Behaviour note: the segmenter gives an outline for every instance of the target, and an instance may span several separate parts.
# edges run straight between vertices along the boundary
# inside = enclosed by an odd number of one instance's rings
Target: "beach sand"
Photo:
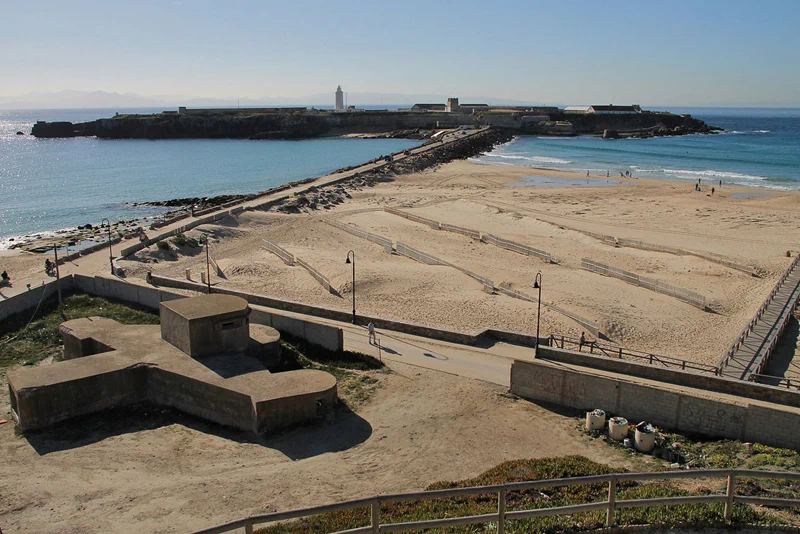
[[[696,193],[692,183],[639,179],[612,179],[623,183],[606,187],[606,177],[591,176],[588,186],[509,187],[527,176],[547,176],[550,180],[586,178],[573,173],[508,166],[492,166],[456,161],[432,170],[401,176],[396,181],[350,192],[353,198],[330,209],[292,215],[277,212],[249,211],[220,225],[200,227],[189,234],[211,236],[211,253],[225,272],[225,279],[212,275],[213,283],[280,298],[347,310],[351,307],[351,266],[344,263],[348,249],[356,252],[357,308],[361,313],[469,332],[491,327],[528,332],[536,332],[536,304],[483,291],[480,283],[451,267],[426,265],[401,256],[387,254],[381,247],[325,223],[332,218],[410,246],[531,296],[537,294],[531,285],[538,270],[543,276],[542,300],[598,324],[611,340],[626,347],[709,364],[715,363],[758,308],[791,261],[785,251],[796,250],[800,232],[796,219],[800,195],[775,191],[765,197],[731,198],[736,193],[752,193],[754,189],[723,185],[713,197],[708,186]],[[442,222],[478,230],[551,252],[557,263],[551,264],[451,232],[436,230],[382,210],[390,206]],[[205,267],[205,254],[185,255],[151,249],[122,264],[131,276],[144,277],[146,271],[178,278],[190,268],[196,281]],[[581,269],[583,257],[702,294],[711,311],[705,311],[672,297]],[[760,273],[758,277],[697,256],[671,254],[625,247],[613,248],[583,231],[717,255]],[[329,294],[302,268],[288,266],[263,247],[263,238],[279,244],[326,275],[340,295]],[[542,308],[541,333],[579,337],[584,328],[560,312]]]

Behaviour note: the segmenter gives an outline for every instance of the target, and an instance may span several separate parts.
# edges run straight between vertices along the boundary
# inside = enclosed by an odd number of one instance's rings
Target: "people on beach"
[[[5,269],[0,276],[0,280],[2,284],[6,284],[10,282],[10,277]]]
[[[583,347],[586,341],[585,338],[585,332],[582,332],[581,335],[579,343],[579,351],[582,351],[582,347]]]
[[[610,174],[609,176],[609,171],[607,171],[607,178],[609,178]]]
[[[373,322],[369,322],[367,327],[368,331],[368,340],[370,345],[372,345],[376,344],[376,340],[375,327]]]
[[[722,185],[722,180],[719,180],[719,187],[723,186]]]
[[[588,179],[590,175],[590,174],[588,170],[587,169],[586,176]]]
[[[711,190],[711,195],[713,196],[715,192],[715,188],[713,186]]]

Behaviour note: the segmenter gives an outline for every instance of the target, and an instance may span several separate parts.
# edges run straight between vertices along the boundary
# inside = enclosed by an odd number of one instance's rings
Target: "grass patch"
[[[57,327],[65,320],[96,316],[113,319],[123,324],[159,324],[159,316],[147,309],[84,294],[74,294],[64,298],[64,320],[58,313],[57,299],[53,298],[46,300],[39,309],[36,316],[27,328],[24,328],[34,311],[30,310],[6,319],[0,325],[0,370],[20,363],[32,364],[52,356],[56,359],[60,359],[62,355],[62,340]]]
[[[379,372],[384,373],[386,369],[383,363],[372,357],[364,354],[346,351],[336,352],[312,345],[303,340],[282,334],[281,347],[282,364],[278,368],[270,369],[278,372],[302,369],[318,369],[332,374],[338,380],[338,396],[352,410],[368,401],[371,396],[380,385]]]
[[[456,482],[438,482],[427,487],[426,491],[441,489],[509,483],[530,480],[563,478],[607,474],[620,471],[604,464],[597,463],[579,455],[557,458],[529,459],[504,462],[476,477]],[[381,506],[381,523],[415,521],[439,518],[495,513],[497,508],[497,494],[392,503]],[[649,524],[669,527],[685,525],[704,526],[725,524],[723,514],[724,509],[721,503],[638,508],[618,510],[616,518],[619,525]],[[587,484],[576,486],[512,492],[507,495],[507,511],[544,508],[604,501],[607,497],[607,484]],[[260,534],[307,534],[345,530],[369,525],[369,509],[363,508],[328,513],[305,519],[259,529]],[[604,527],[605,510],[577,514],[510,521],[506,523],[506,532],[548,534],[558,532],[594,529]],[[619,485],[617,499],[622,500],[691,495],[691,493],[668,484],[626,482]],[[767,515],[744,505],[736,505],[732,523],[739,524],[768,521]],[[489,524],[428,530],[428,532],[471,532],[494,531],[497,525]],[[697,490],[693,494],[703,494],[704,490]]]

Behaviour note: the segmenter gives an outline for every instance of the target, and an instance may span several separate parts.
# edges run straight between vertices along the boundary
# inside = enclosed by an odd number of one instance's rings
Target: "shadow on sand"
[[[142,403],[75,418],[43,430],[24,432],[24,437],[41,457],[50,453],[69,450],[97,443],[112,437],[177,425],[239,443],[252,443],[279,451],[292,460],[299,460],[330,452],[336,452],[348,449],[366,441],[374,431],[369,423],[342,403],[334,410],[309,423],[260,435],[227,427],[172,409],[147,403]]]

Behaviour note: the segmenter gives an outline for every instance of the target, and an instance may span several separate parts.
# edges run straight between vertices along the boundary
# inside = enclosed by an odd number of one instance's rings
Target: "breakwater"
[[[31,132],[34,136],[44,138],[90,136],[106,139],[183,139],[190,138],[287,139],[300,139],[351,134],[379,134],[393,136],[393,132],[402,132],[404,136],[418,138],[425,135],[422,131],[463,126],[489,126],[511,130],[516,133],[539,135],[557,135],[602,134],[606,130],[624,135],[655,136],[713,132],[715,128],[692,116],[660,112],[644,112],[631,114],[609,115],[596,114],[578,115],[558,111],[545,115],[517,111],[509,112],[494,111],[466,113],[449,112],[364,111],[348,113],[337,113],[319,110],[285,110],[269,111],[244,109],[234,113],[167,113],[140,115],[123,115],[80,123],[37,121]]]

